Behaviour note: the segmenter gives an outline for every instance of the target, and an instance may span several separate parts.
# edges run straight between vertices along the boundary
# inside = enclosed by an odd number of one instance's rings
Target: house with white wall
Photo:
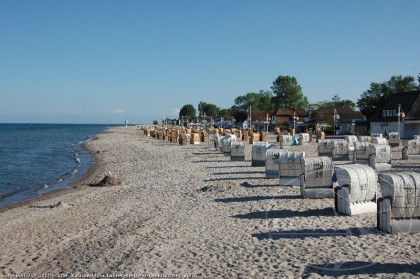
[[[392,96],[389,100],[383,107],[381,111],[377,113],[377,115],[371,119],[370,127],[371,133],[381,133],[383,134],[391,132],[400,132],[400,137],[406,139],[413,138],[414,135],[420,135],[420,89],[415,91],[411,91],[398,93]]]

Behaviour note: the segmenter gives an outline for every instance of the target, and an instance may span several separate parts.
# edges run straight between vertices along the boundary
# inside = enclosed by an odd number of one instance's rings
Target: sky
[[[236,97],[261,90],[271,90],[272,83],[280,75],[295,76],[310,104],[331,99],[334,95],[355,101],[369,88],[371,82],[385,82],[393,75],[410,75],[417,78],[420,72],[420,0],[353,0],[349,1],[331,0],[137,0],[0,0],[0,123],[123,123],[126,119],[130,123],[147,124],[165,117],[178,118],[179,109],[187,103],[197,107],[200,100],[226,109],[232,106]]]

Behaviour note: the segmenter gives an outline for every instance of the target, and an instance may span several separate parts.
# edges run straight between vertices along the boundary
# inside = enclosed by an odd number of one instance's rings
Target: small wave
[[[84,143],[89,142],[95,140],[94,137],[89,137],[87,140],[81,141],[77,143],[70,144],[71,146],[73,159],[76,164],[72,169],[60,177],[46,184],[41,189],[45,190],[48,188],[53,188],[57,185],[55,184],[60,184],[63,182],[68,181],[77,174],[82,166],[82,160],[80,156],[83,158],[84,154],[80,154],[81,150],[81,145]]]
[[[60,177],[59,177],[53,181],[50,182],[42,187],[42,189],[46,189],[51,187],[56,185],[57,184],[72,178],[78,172],[81,165],[81,160],[79,156],[78,147],[80,145],[75,144],[71,144],[73,155],[73,159],[76,164],[72,169]]]
[[[72,144],[73,153],[74,159],[77,164],[76,168],[74,169],[76,169],[81,165],[81,161],[80,159],[78,150],[76,145]]]
[[[94,140],[94,138],[93,137],[89,137],[89,138],[83,141],[80,141],[78,144],[80,145]]]

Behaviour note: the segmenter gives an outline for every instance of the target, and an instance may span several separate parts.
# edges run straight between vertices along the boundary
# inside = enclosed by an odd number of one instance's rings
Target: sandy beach
[[[151,278],[298,278],[418,278],[420,274],[420,234],[385,234],[376,230],[376,214],[366,214],[355,216],[336,215],[333,199],[301,199],[298,186],[278,186],[278,179],[265,179],[265,167],[251,167],[251,144],[246,144],[246,162],[234,162],[205,143],[182,146],[148,137],[138,128],[115,127],[106,134],[97,135],[97,140],[88,143],[87,147],[95,156],[96,164],[74,190],[66,191],[13,207],[0,213],[0,277],[9,278],[23,277],[48,278],[66,277]],[[393,149],[393,164],[399,170],[420,170],[420,161],[401,161],[401,148]],[[121,185],[102,187],[86,186],[98,182],[109,173],[121,180]],[[291,148],[305,151],[307,156],[317,156],[316,143]]]

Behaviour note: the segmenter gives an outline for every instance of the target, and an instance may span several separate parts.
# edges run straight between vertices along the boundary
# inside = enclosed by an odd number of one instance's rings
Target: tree
[[[214,117],[219,114],[220,108],[213,104],[206,103],[204,102],[200,102],[198,106],[199,111],[199,115],[202,117],[205,116]]]
[[[357,105],[359,109],[367,118],[369,120],[379,111],[380,111],[385,104],[390,98],[390,97],[399,92],[409,91],[414,90],[417,88],[414,77],[408,76],[403,77],[400,75],[396,76],[392,76],[389,81],[378,83],[372,82],[369,89],[363,92],[362,96],[357,101]]]
[[[229,119],[233,117],[232,109],[228,108],[226,109],[220,109],[219,115],[225,119]]]
[[[250,106],[252,111],[270,111],[273,109],[272,98],[272,91],[267,91],[261,90],[258,92],[250,92],[242,96],[238,96],[235,100],[235,105],[231,107],[231,113],[237,122],[241,122],[245,121],[248,117],[249,111]]]
[[[242,109],[238,109],[238,108],[234,106],[231,108],[232,114],[232,116],[235,118],[236,122],[241,122],[245,121],[248,117],[248,113],[247,111]]]
[[[187,118],[186,119],[190,120],[196,117],[196,111],[193,105],[191,104],[187,104],[183,106],[180,111],[179,116],[182,120],[183,119]]]
[[[418,84],[418,85],[417,89],[420,90],[420,72],[417,78]]]
[[[296,77],[284,76],[278,76],[274,82],[271,88],[273,91],[273,103],[276,107],[289,108],[296,107],[303,108],[307,108],[309,105],[307,98],[303,95],[301,86],[298,83]]]
[[[238,109],[244,110],[248,110],[250,106],[253,111],[268,111],[272,110],[272,93],[269,91],[260,90],[257,94],[256,92],[251,92],[241,96],[238,96],[235,100],[235,104],[234,106]]]
[[[312,110],[315,110],[326,107],[345,108],[349,108],[353,110],[354,110],[356,106],[354,102],[351,100],[341,100],[339,96],[337,94],[335,95],[334,95],[331,101],[326,100],[322,101],[317,102],[319,103],[311,104],[310,106]]]
[[[258,110],[263,111],[269,111],[273,110],[272,97],[272,93],[273,92],[269,91],[260,90],[258,94],[259,98],[258,103]]]

